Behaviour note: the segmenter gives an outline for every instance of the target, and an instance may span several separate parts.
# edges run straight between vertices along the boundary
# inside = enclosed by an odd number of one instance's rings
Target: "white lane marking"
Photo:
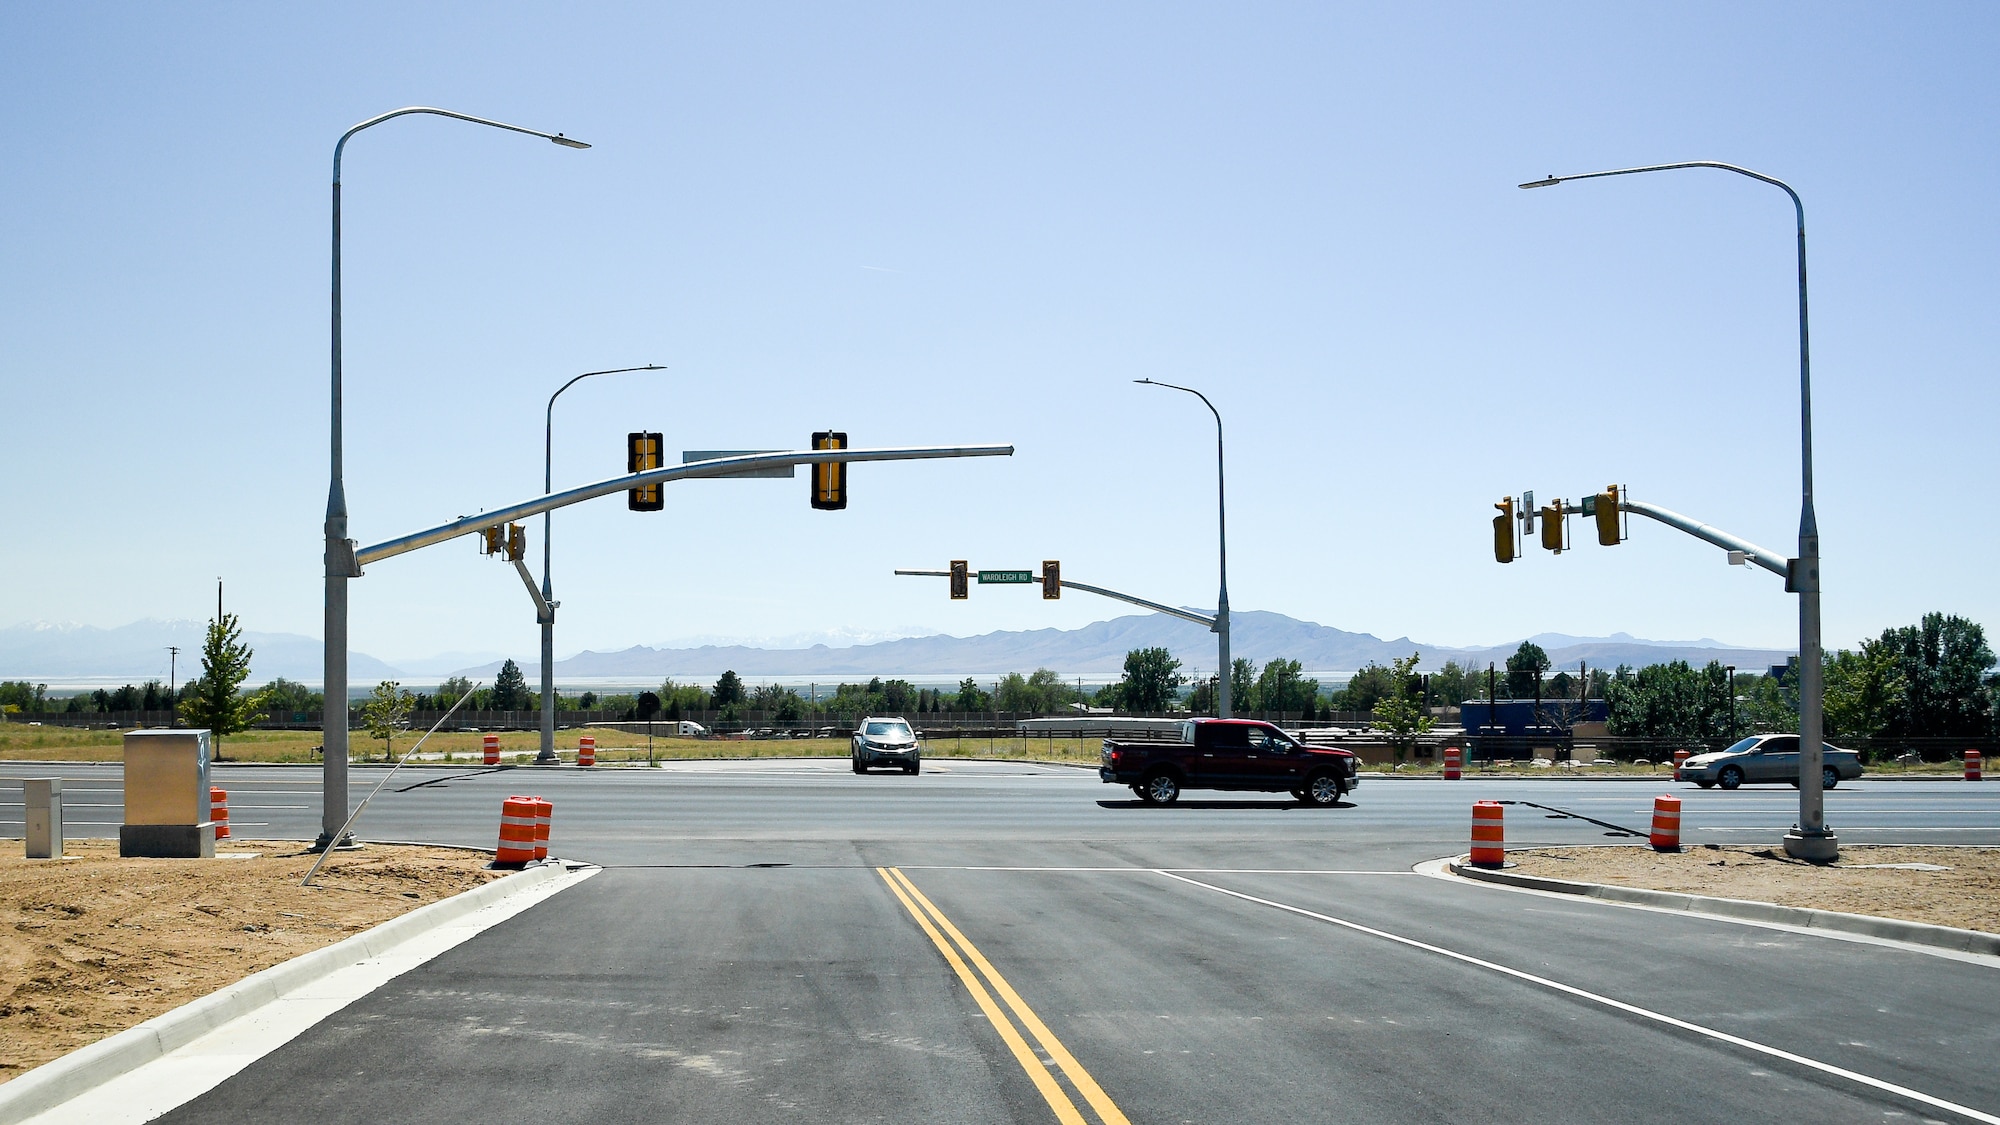
[[[1291,905],[1202,882],[1159,869],[1156,874],[1234,898],[1320,921],[1452,959],[1619,1011],[1736,1046],[1985,1123],[2000,1125],[2000,1117],[1873,1077],[1715,1029],[1634,1005],[1547,978],[1435,945]]]
[[[592,876],[601,869],[585,868],[559,879],[514,894],[445,925],[405,941],[382,953],[307,983],[181,1047],[27,1120],[22,1125],[140,1125],[195,1099],[340,1010],[402,974],[420,966],[487,929]]]
[[[1984,826],[1926,827],[1866,826],[1840,825],[1836,833],[1861,832],[1991,832],[2000,831],[2000,825]],[[1789,832],[1794,826],[1739,825],[1735,826],[1697,826],[1696,831],[1726,831]]]
[[[942,870],[1041,873],[1123,873],[1170,871],[1203,874],[1335,875],[1400,876],[1417,874],[1411,871],[1315,869],[1232,869],[1176,868],[1166,869],[1142,866],[1113,866],[1091,867],[1046,866],[958,865],[929,865],[897,864],[898,868],[905,870]]]

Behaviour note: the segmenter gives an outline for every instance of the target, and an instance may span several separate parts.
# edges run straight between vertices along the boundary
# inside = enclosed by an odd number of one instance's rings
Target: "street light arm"
[[[404,115],[419,114],[436,115],[541,138],[570,148],[587,149],[592,147],[587,143],[568,138],[560,133],[552,134],[507,123],[434,107],[412,106],[389,111],[356,124],[342,134],[335,147],[333,167],[333,182],[337,185],[340,180],[341,158],[346,142],[356,134],[373,126]]]

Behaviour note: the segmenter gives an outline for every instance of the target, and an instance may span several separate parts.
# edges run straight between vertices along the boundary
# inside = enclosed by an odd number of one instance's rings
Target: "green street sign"
[[[1026,570],[979,570],[977,574],[977,581],[981,584],[1031,584],[1036,580],[1033,572]]]

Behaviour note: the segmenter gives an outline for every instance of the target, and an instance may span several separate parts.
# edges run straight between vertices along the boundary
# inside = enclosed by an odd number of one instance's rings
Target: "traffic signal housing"
[[[1503,564],[1510,563],[1516,558],[1515,517],[1515,500],[1508,496],[1493,506],[1501,513],[1493,519],[1493,544],[1496,561]]]
[[[1042,565],[1042,576],[1043,596],[1045,600],[1055,600],[1060,598],[1060,565],[1058,560],[1045,560]]]
[[[1553,504],[1540,508],[1541,528],[1541,546],[1559,555],[1564,550],[1566,525],[1564,518],[1563,502],[1559,499]]]
[[[967,560],[953,560],[950,564],[950,598],[954,600],[966,600],[969,596],[969,569]]]
[[[657,432],[628,432],[627,473],[637,473],[660,468],[663,463],[662,434]],[[628,490],[628,510],[647,512],[664,510],[663,486],[655,483]]]
[[[811,507],[816,510],[843,510],[847,505],[847,462],[825,462],[813,465],[810,476],[812,486]],[[848,437],[845,432],[821,431],[812,434],[811,445],[812,450],[838,450],[848,448]]]
[[[519,524],[510,524],[507,529],[506,560],[512,562],[522,561],[525,557],[526,547],[525,528]]]
[[[1623,540],[1620,507],[1624,489],[1619,485],[1607,485],[1605,491],[1596,494],[1592,499],[1592,508],[1600,545],[1615,546]]]
[[[488,555],[501,554],[504,550],[504,528],[498,524],[483,529],[481,533],[481,553]]]

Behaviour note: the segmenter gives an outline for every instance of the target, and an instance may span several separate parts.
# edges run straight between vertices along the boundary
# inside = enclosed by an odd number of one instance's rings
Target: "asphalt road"
[[[2000,961],[1467,885],[1412,873],[1412,865],[1464,850],[1472,799],[1529,801],[1643,829],[1654,793],[1679,792],[1689,842],[1775,842],[1797,812],[1792,789],[1715,792],[1654,782],[1366,780],[1346,808],[1307,809],[1283,797],[1192,795],[1174,808],[1145,808],[1084,770],[1006,763],[932,762],[921,777],[854,776],[838,762],[685,763],[657,771],[402,772],[356,825],[359,836],[491,845],[502,796],[538,792],[555,804],[555,852],[608,870],[374,992],[165,1119],[171,1122],[618,1121],[1489,1121],[1998,1120]],[[2000,786],[1862,780],[1828,794],[1828,818],[1847,842],[2000,843]],[[246,835],[311,836],[318,825],[316,771],[224,766],[216,774]],[[65,767],[72,835],[115,832],[116,770]],[[1509,805],[1509,844],[1606,842],[1603,827]],[[102,830],[80,823],[90,806],[106,806]],[[357,799],[378,775],[356,770]]]

